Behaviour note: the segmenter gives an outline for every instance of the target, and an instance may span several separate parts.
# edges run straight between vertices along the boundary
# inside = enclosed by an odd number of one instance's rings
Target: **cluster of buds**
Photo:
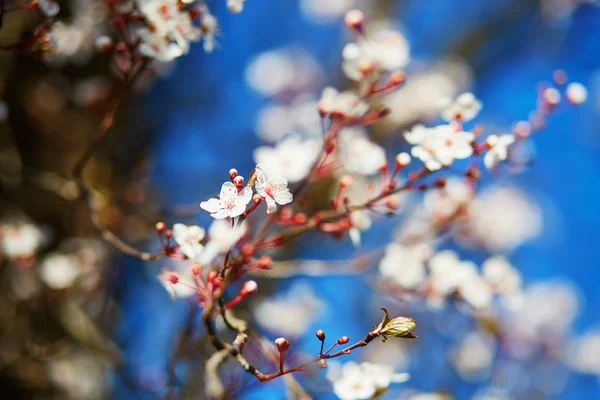
[[[173,229],[167,229],[165,222],[160,221],[155,224],[155,230],[160,241],[165,255],[171,259],[176,260],[184,260],[187,258],[180,250],[180,245],[174,240],[173,235]]]

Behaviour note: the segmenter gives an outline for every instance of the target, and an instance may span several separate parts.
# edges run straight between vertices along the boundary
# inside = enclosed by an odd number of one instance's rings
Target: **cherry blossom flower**
[[[241,13],[243,10],[244,4],[246,0],[227,0],[227,6],[229,11],[233,13]]]
[[[390,243],[385,250],[385,254],[380,263],[379,268],[380,274],[385,278],[389,278],[393,280],[402,287],[409,289],[413,289],[419,286],[425,279],[427,274],[425,264],[425,260],[428,253],[427,247],[418,246],[414,247],[409,247],[396,243]]]
[[[367,40],[362,37],[355,43],[348,43],[344,48],[342,55],[345,59],[342,63],[342,68],[347,77],[355,81],[361,81],[367,76],[397,69],[404,67],[410,60],[408,41],[398,32],[388,31],[378,33],[375,38]]]
[[[324,311],[324,305],[311,286],[304,282],[297,282],[292,285],[285,292],[269,297],[261,299],[253,308],[253,313],[255,320],[262,328],[266,329],[275,334],[282,335],[286,337],[299,337],[307,331],[311,325]]]
[[[302,180],[310,171],[312,165],[320,152],[321,145],[320,140],[312,139],[304,139],[297,135],[288,135],[281,140],[275,147],[269,146],[261,146],[254,150],[254,159],[256,163],[261,165],[262,170],[272,178],[284,178],[293,183]]]
[[[192,259],[196,258],[203,250],[204,246],[200,243],[203,239],[205,235],[205,230],[201,227],[197,225],[189,226],[179,223],[173,225],[173,236],[183,254]]]
[[[504,256],[500,255],[489,257],[482,265],[483,278],[489,283],[495,292],[508,295],[519,293],[521,289],[522,278],[518,270],[516,270]]]
[[[250,201],[252,197],[252,190],[245,186],[239,193],[236,187],[232,182],[225,182],[222,186],[219,198],[213,198],[203,202],[200,205],[201,208],[211,213],[211,216],[216,219],[234,218],[242,214],[246,210],[246,206]]]
[[[36,225],[29,223],[21,223],[17,224],[9,224],[2,226],[0,231],[2,244],[2,251],[7,257],[12,259],[33,257],[45,238],[42,232]]]
[[[339,157],[344,164],[344,166],[349,172],[367,176],[377,174],[386,161],[385,152],[383,148],[369,139],[365,131],[359,127],[353,128],[345,128],[340,132],[339,149]]]
[[[597,356],[600,354],[600,329],[595,329],[571,340],[568,347],[567,356],[567,361],[571,368],[581,373],[595,375],[600,378],[600,357]]]
[[[51,253],[44,258],[40,270],[40,276],[42,281],[49,287],[57,290],[66,289],[72,286],[81,274],[81,267],[74,256],[72,255],[60,253]]]
[[[496,342],[493,337],[482,332],[474,331],[466,335],[461,341],[453,353],[452,358],[453,365],[459,374],[465,379],[472,380],[485,377],[489,373],[494,361],[495,354]]]
[[[321,120],[318,112],[316,112],[318,105],[317,99],[311,95],[302,94],[298,96],[289,104],[284,105],[280,104],[270,105],[262,108],[259,112],[256,125],[257,132],[260,138],[265,141],[271,143],[275,143],[282,139],[289,132],[295,132],[300,134],[304,137],[309,137],[313,138],[321,136]]]
[[[394,372],[392,366],[371,363],[367,362],[358,363],[350,360],[338,369],[337,364],[332,362],[328,370],[327,377],[333,384],[334,392],[339,399],[344,400],[365,400],[382,393],[393,383],[400,383],[405,382],[409,379],[409,375],[405,373],[399,374]]]
[[[486,139],[486,143],[490,146],[490,150],[485,154],[484,159],[484,164],[487,169],[491,169],[501,162],[507,159],[508,153],[508,147],[515,142],[515,137],[511,134],[507,134],[503,135],[491,135]]]
[[[453,101],[448,98],[442,99],[441,106],[442,109],[441,114],[442,118],[447,121],[459,120],[462,122],[467,122],[475,118],[483,106],[472,93],[467,92],[460,95]]]
[[[198,258],[198,262],[203,265],[209,265],[219,254],[223,254],[230,250],[242,237],[247,231],[247,226],[245,222],[240,225],[238,223],[232,228],[228,222],[224,220],[214,220],[208,230],[209,239],[202,252]]]
[[[256,167],[256,181],[255,185],[257,193],[264,198],[267,204],[267,214],[274,213],[277,209],[277,204],[283,205],[288,204],[294,199],[287,186],[289,184],[285,178],[278,178],[270,180],[258,164]]]
[[[506,253],[512,251],[523,243],[531,240],[538,236],[542,228],[542,217],[540,208],[520,190],[514,187],[502,186],[493,186],[486,189],[469,204],[467,218],[462,218],[453,233],[460,240],[467,245],[482,246],[491,252],[498,253]]]
[[[453,177],[447,179],[443,188],[429,190],[424,194],[423,201],[424,208],[428,215],[436,222],[440,222],[445,221],[457,212],[459,208],[469,203],[474,195],[473,189],[465,180]]]
[[[349,230],[349,236],[352,242],[355,247],[359,247],[361,243],[361,231],[364,231],[370,229],[372,224],[372,220],[369,211],[365,210],[355,210],[350,215],[351,227]]]
[[[473,152],[471,143],[475,138],[475,134],[468,132],[456,131],[454,127],[450,125],[441,125],[431,128],[427,128],[422,125],[417,125],[410,131],[403,134],[408,143],[415,145],[411,150],[411,154],[421,160],[430,171],[438,170],[444,166],[448,166],[456,159],[462,159],[470,157]]]
[[[362,116],[369,110],[369,106],[366,102],[362,100],[358,94],[352,91],[348,91],[340,92],[332,87],[327,87],[323,90],[319,105],[319,109],[322,114],[328,114],[340,116],[348,118],[358,118]]]

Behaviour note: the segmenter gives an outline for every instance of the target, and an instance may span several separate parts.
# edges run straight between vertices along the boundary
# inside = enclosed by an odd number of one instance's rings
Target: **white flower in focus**
[[[412,247],[407,247],[397,243],[390,243],[385,250],[385,254],[380,263],[379,268],[379,272],[383,277],[392,279],[398,284],[407,289],[413,289],[419,286],[426,278],[426,270],[424,261],[428,253],[428,249],[420,246]]]
[[[264,172],[272,178],[284,178],[293,183],[302,180],[310,171],[312,165],[320,152],[321,146],[320,140],[312,139],[303,139],[296,135],[288,135],[274,147],[270,146],[261,146],[254,150],[254,159],[257,164],[260,164]]]
[[[366,362],[358,363],[353,361],[349,361],[342,365],[338,375],[336,365],[334,362],[327,372],[327,377],[333,384],[334,392],[339,399],[344,400],[366,400],[371,398],[378,393],[382,393],[393,383],[400,383],[409,380],[409,374],[396,374],[391,366],[370,363]]]
[[[49,287],[56,290],[66,289],[72,286],[80,275],[81,273],[81,267],[75,257],[71,255],[59,253],[51,253],[45,257],[41,265],[40,274],[41,280]]]
[[[261,327],[279,335],[290,337],[301,337],[311,325],[320,315],[324,310],[324,303],[319,300],[317,295],[309,284],[299,282],[294,284],[286,291],[271,297],[261,299],[253,308],[253,313],[255,320]]]
[[[441,105],[442,110],[441,113],[442,118],[447,121],[459,120],[463,122],[467,122],[475,118],[483,106],[472,93],[467,92],[460,95],[453,101],[448,98],[442,100]]]
[[[350,43],[345,46],[342,53],[343,57],[342,69],[348,78],[357,81],[361,81],[367,76],[373,73],[377,74],[402,68],[410,61],[408,41],[398,32],[394,31],[386,31],[379,34],[377,38],[366,40],[361,37],[356,43]]]
[[[541,210],[521,190],[511,187],[496,186],[485,190],[471,202],[468,208],[468,217],[462,220],[456,232],[461,239],[481,245],[489,251],[496,253],[505,253],[513,250],[523,243],[533,239],[538,236],[542,228],[542,219]]]
[[[339,134],[339,156],[345,167],[349,172],[367,176],[377,174],[386,161],[385,150],[380,146],[370,140],[365,132],[362,128],[344,128]]]
[[[209,239],[202,252],[198,258],[198,262],[202,265],[209,265],[219,254],[223,254],[229,251],[244,235],[247,230],[247,225],[245,222],[240,225],[236,224],[232,229],[230,222],[223,220],[214,220],[208,230]]]
[[[246,0],[227,0],[227,6],[229,11],[233,13],[241,13],[243,10],[244,4]]]
[[[360,97],[357,93],[350,91],[339,92],[339,91],[332,87],[326,87],[323,91],[319,103],[319,111],[323,114],[330,114],[342,116],[348,118],[358,118],[364,115],[369,109],[369,105],[364,101]]]
[[[250,201],[252,197],[252,190],[245,186],[239,193],[236,187],[232,182],[225,182],[222,186],[219,198],[213,198],[203,202],[200,205],[201,208],[211,213],[211,216],[216,219],[234,218],[242,214],[246,210],[246,206]]]
[[[192,259],[196,258],[203,250],[203,245],[200,243],[203,239],[205,235],[205,230],[201,227],[197,225],[189,226],[179,223],[173,225],[173,236],[175,240],[179,245],[180,250],[189,258]]]
[[[468,334],[463,338],[454,353],[452,359],[453,364],[458,373],[465,379],[472,379],[485,378],[490,371],[494,361],[495,354],[496,342],[492,336],[476,331]]]
[[[293,196],[287,187],[288,183],[285,178],[278,178],[270,180],[263,171],[259,164],[256,167],[256,181],[255,185],[257,193],[264,198],[267,204],[267,214],[274,213],[277,209],[277,204],[283,205],[291,203],[293,199]]]
[[[30,223],[20,223],[14,225],[10,224],[2,226],[0,229],[2,244],[2,251],[7,257],[11,259],[32,257],[40,247],[44,238],[42,231],[36,226]]]
[[[468,132],[457,131],[450,125],[441,125],[431,128],[427,128],[422,125],[417,125],[411,131],[403,133],[407,142],[414,145],[411,150],[411,154],[421,160],[430,171],[438,170],[444,166],[449,166],[456,159],[464,159],[470,157],[473,152],[471,144],[475,138],[475,134]]]
[[[596,329],[597,330],[588,332],[581,336],[571,340],[568,347],[567,356],[567,362],[573,369],[581,373],[595,375],[600,377],[600,330]]]
[[[486,143],[491,147],[487,152],[484,157],[484,164],[487,169],[491,169],[501,162],[507,159],[508,153],[508,147],[516,141],[514,135],[508,134],[498,136],[496,135],[491,135],[486,139]]]

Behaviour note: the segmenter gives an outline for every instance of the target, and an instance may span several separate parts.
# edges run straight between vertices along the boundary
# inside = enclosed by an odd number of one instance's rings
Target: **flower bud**
[[[410,164],[411,160],[411,156],[407,153],[406,152],[402,152],[397,155],[395,159],[396,164],[396,168],[400,169]]]
[[[229,174],[230,178],[231,179],[233,180],[238,174],[238,173],[237,169],[233,168],[229,170]]]
[[[172,237],[172,233],[173,234],[171,229],[167,229],[165,232],[165,236],[168,240],[169,239]]]
[[[347,336],[342,336],[337,340],[337,344],[341,345],[346,344],[349,342],[349,337]]]
[[[252,280],[249,280],[244,283],[239,293],[240,295],[244,297],[255,292],[257,290],[258,286],[256,282]]]
[[[243,176],[239,175],[237,175],[233,180],[234,185],[239,189],[239,188],[243,187],[244,183],[244,179]]]
[[[157,222],[155,226],[157,233],[160,234],[165,231],[166,225],[164,222]]]
[[[349,11],[345,13],[344,21],[347,27],[354,30],[358,32],[362,32],[362,28],[364,21],[364,15],[362,11],[355,9]]]
[[[258,203],[258,202],[262,201],[262,195],[261,197],[258,193],[254,193],[252,199],[252,200],[254,203]]]
[[[340,188],[345,188],[351,185],[353,181],[353,180],[352,176],[349,175],[345,175],[341,177],[340,182],[339,184]]]
[[[327,363],[325,359],[322,359],[318,361],[318,366],[323,369],[327,367]]]
[[[284,352],[289,348],[290,344],[290,343],[287,339],[283,338],[279,338],[275,340],[275,343],[277,347],[279,352]]]
[[[114,44],[113,40],[109,37],[105,35],[104,35],[97,37],[95,41],[95,46],[98,51],[102,53],[109,53],[112,51]]]
[[[257,268],[265,270],[269,269],[272,263],[272,259],[269,255],[264,255],[258,259],[255,264],[256,268]]]
[[[316,332],[316,336],[320,341],[324,341],[325,339],[325,332],[322,330],[317,330]]]
[[[192,273],[197,276],[200,274],[201,270],[201,265],[197,263],[193,263],[195,264],[192,264],[191,269]]]

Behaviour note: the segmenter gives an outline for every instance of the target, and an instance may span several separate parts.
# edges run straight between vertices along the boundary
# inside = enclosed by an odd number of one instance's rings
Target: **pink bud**
[[[275,340],[275,343],[279,351],[283,353],[284,352],[289,348],[290,344],[290,343],[287,339],[283,338],[279,338]]]
[[[255,292],[257,290],[258,286],[256,282],[252,280],[248,281],[246,281],[243,285],[240,291],[240,295],[244,297]]]
[[[362,26],[364,22],[364,15],[362,11],[355,9],[349,11],[345,14],[344,21],[347,27],[354,30],[358,32],[362,32]]]
[[[341,336],[337,341],[338,344],[341,345],[345,344],[349,342],[349,337],[347,336]]]

